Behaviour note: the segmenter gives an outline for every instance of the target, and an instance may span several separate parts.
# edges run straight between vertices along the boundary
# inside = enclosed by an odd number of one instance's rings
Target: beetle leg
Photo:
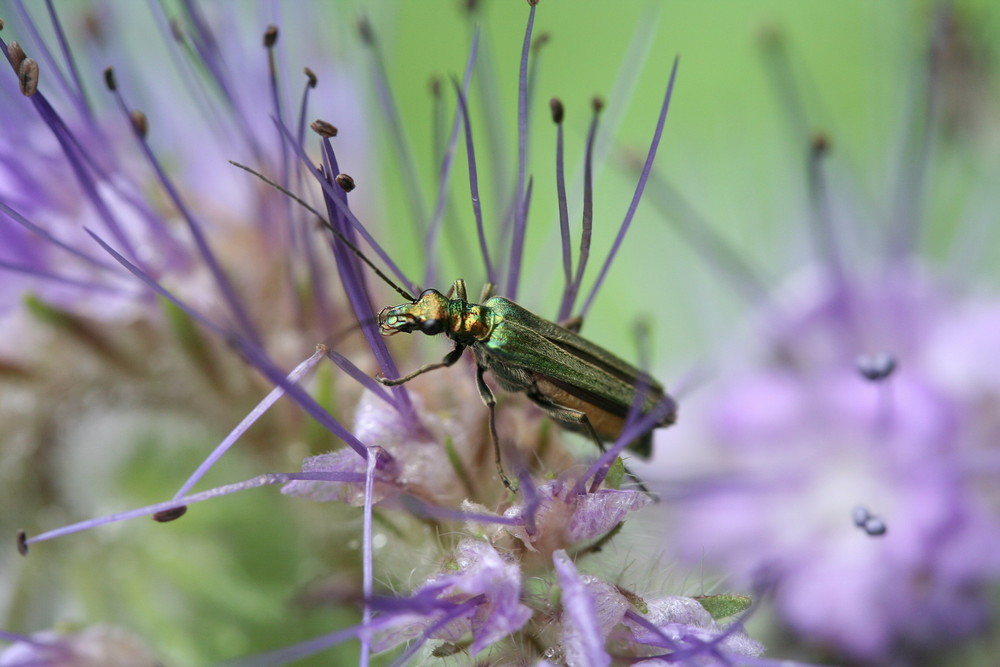
[[[491,297],[492,297],[495,290],[495,285],[491,282],[486,282],[482,290],[479,303],[483,303]]]
[[[650,459],[652,455],[653,437],[653,432],[650,431],[628,445],[629,449],[637,454],[641,458],[645,460]]]
[[[578,426],[582,428],[603,453],[606,449],[605,444],[602,440],[585,413],[577,410],[560,405],[539,392],[535,391],[529,396],[533,401],[545,410],[549,417],[557,421]]]
[[[376,376],[376,380],[386,386],[395,386],[400,385],[424,373],[445,367],[449,367],[455,364],[462,355],[465,349],[463,345],[456,343],[455,348],[445,356],[441,362],[425,364],[414,371],[402,377],[394,379],[386,378],[380,374]]]
[[[451,299],[453,295],[458,299],[462,301],[467,301],[467,293],[465,279],[456,279],[446,294],[447,298]]]
[[[489,410],[489,426],[491,438],[494,446],[496,467],[499,475],[505,487],[512,491],[517,491],[505,473],[502,466],[500,444],[496,424],[496,401],[493,392],[485,382],[484,378],[484,374],[487,369],[485,366],[477,365],[477,385],[481,398],[483,402]]]
[[[601,439],[586,413],[560,405],[537,391],[529,392],[529,397],[540,407],[544,409],[548,416],[557,421],[581,427],[590,437],[602,453],[606,451],[605,443]],[[642,492],[649,494],[649,490],[641,479],[625,465],[625,473],[636,482]]]

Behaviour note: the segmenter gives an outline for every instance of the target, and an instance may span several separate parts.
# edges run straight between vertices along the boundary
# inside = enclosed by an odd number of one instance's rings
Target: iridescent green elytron
[[[672,407],[656,427],[668,426],[676,420],[676,407],[656,380],[601,347],[590,342],[576,333],[579,323],[562,326],[542,318],[506,298],[491,295],[493,285],[487,285],[478,304],[468,302],[464,280],[456,280],[447,294],[429,288],[412,302],[383,309],[377,318],[381,332],[384,336],[419,331],[429,335],[446,334],[456,345],[441,362],[425,365],[398,379],[377,378],[383,385],[399,385],[423,373],[455,364],[468,347],[473,351],[477,365],[477,384],[482,400],[490,410],[490,427],[496,452],[497,465],[504,483],[511,486],[501,467],[499,443],[495,423],[495,397],[483,378],[488,369],[503,389],[512,392],[522,392],[552,418],[568,429],[588,434],[599,447],[621,435],[628,411],[636,401],[638,391],[643,390],[643,412],[667,400]],[[643,457],[649,457],[653,435],[650,431],[631,444],[630,448]]]

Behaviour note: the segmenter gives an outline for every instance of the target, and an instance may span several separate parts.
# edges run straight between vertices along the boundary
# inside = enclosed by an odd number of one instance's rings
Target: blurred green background
[[[858,197],[858,206],[874,226],[887,224],[902,151],[913,146],[907,117],[921,106],[934,2],[666,2],[576,3],[545,0],[539,5],[534,33],[552,35],[540,57],[533,109],[530,173],[536,178],[522,302],[551,316],[560,285],[554,170],[554,131],[546,103],[551,96],[561,97],[567,108],[567,171],[575,248],[579,232],[581,162],[591,95],[607,97],[602,134],[607,148],[596,171],[595,232],[588,281],[593,281],[632,197],[637,174],[623,170],[616,148],[645,153],[673,58],[680,56],[678,79],[656,165],[658,170],[771,285],[780,286],[793,270],[810,260],[805,171],[809,137],[795,128],[767,70],[763,46],[767,35],[780,36],[802,101],[810,132],[824,132],[833,144],[832,172],[846,174],[855,191],[835,194]],[[585,325],[587,336],[611,346],[628,339],[637,316],[655,321],[655,367],[679,370],[745,332],[733,327],[746,305],[720,275],[721,267],[705,261],[670,228],[648,199],[640,208],[621,254]],[[461,74],[468,43],[469,22],[453,2],[383,4],[371,10],[383,40],[407,130],[421,168],[432,169],[429,77]],[[483,2],[484,53],[499,82],[503,104],[492,111],[503,119],[509,159],[513,157],[517,64],[527,11],[522,2]],[[928,179],[932,194],[943,180],[951,197],[932,210],[931,254],[944,255],[954,227],[963,225],[953,183],[965,177],[970,161],[982,161],[997,172],[996,138],[954,161],[935,164]],[[957,3],[970,40],[987,67],[996,63],[1000,10],[987,1]],[[461,142],[453,179],[458,215],[472,228]],[[482,278],[478,264],[445,257],[441,284],[463,275],[474,285]],[[481,169],[485,153],[484,108],[473,103]],[[401,198],[388,196],[381,200],[390,221],[405,219]],[[626,97],[610,98],[622,81],[635,80]],[[997,108],[997,90],[982,90],[984,104]],[[383,143],[379,155],[392,157],[395,147]]]

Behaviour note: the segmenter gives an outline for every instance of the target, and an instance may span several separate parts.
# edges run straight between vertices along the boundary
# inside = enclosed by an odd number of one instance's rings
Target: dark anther
[[[181,44],[185,43],[183,31],[179,23],[176,18],[172,18],[169,25],[172,37],[177,43]]]
[[[345,173],[339,173],[334,180],[345,192],[350,192],[354,190],[356,186],[354,179],[349,175]]]
[[[530,7],[531,6],[536,6],[539,2],[541,0],[527,0]]]
[[[593,112],[597,113],[601,112],[604,107],[605,101],[599,96],[594,96],[591,101]]]
[[[188,509],[187,505],[180,505],[180,506],[154,513],[152,517],[154,521],[162,523],[173,521],[180,518],[185,515]]]
[[[863,506],[856,506],[852,512],[852,518],[855,525],[863,530],[868,536],[883,536],[887,531],[887,526],[884,520],[870,513],[868,509]]]
[[[557,124],[562,124],[564,117],[564,107],[562,102],[557,98],[553,97],[549,103],[553,121]]]
[[[830,142],[828,137],[822,133],[817,133],[812,140],[811,150],[816,155],[825,155],[830,149]]]
[[[0,18],[0,30],[3,30],[5,24],[2,18]]]
[[[277,26],[271,25],[267,27],[264,33],[263,40],[264,47],[269,49],[273,47],[277,41],[279,33]]]
[[[379,470],[385,470],[395,463],[391,454],[382,447],[377,445],[370,448],[375,450],[376,460],[376,468]]]
[[[863,527],[864,531],[870,536],[880,536],[885,535],[887,531],[887,527],[885,523],[882,519],[875,517],[871,517],[864,523]]]
[[[29,548],[27,542],[27,534],[23,529],[19,529],[16,536],[17,546],[18,553],[23,556],[27,556]]]
[[[468,12],[472,13],[476,12],[479,8],[479,4],[478,0],[466,0],[465,4],[465,8]]]
[[[327,138],[336,137],[338,133],[337,128],[332,124],[322,120],[315,120],[310,126],[312,130],[322,137]]]
[[[863,527],[870,517],[871,516],[867,508],[860,506],[856,506],[852,512],[853,523],[858,527]]]
[[[440,77],[434,75],[429,82],[429,88],[433,97],[437,99],[441,97],[442,83]]]
[[[133,127],[141,138],[146,138],[148,131],[148,120],[146,115],[140,110],[134,110],[130,112],[130,117]]]
[[[889,377],[894,371],[896,367],[896,360],[892,355],[883,352],[872,355],[863,354],[858,356],[855,363],[857,369],[865,379],[875,382],[881,381]]]
[[[112,67],[109,67],[104,70],[104,74],[105,84],[108,89],[113,92],[117,90],[117,86],[115,77],[114,72]]]
[[[308,81],[308,87],[313,89],[317,87],[318,80],[315,72],[308,67],[304,67],[304,73],[307,77]]]
[[[24,96],[32,96],[37,91],[39,79],[39,67],[36,61],[31,58],[25,58],[20,64],[18,72],[20,90]]]
[[[551,34],[547,32],[543,32],[538,35],[532,42],[532,49],[536,53],[551,40]]]
[[[26,56],[23,49],[17,41],[11,41],[8,45],[8,52],[11,64],[15,73],[19,73],[20,66]]]
[[[357,26],[359,35],[363,43],[370,45],[374,43],[375,40],[373,31],[366,17],[362,17],[358,22]]]

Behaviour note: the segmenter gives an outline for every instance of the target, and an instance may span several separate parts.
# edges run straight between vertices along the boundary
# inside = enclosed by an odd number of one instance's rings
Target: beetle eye
[[[436,335],[442,333],[443,329],[443,324],[441,320],[435,319],[426,319],[421,322],[420,327],[422,332],[427,335]]]

